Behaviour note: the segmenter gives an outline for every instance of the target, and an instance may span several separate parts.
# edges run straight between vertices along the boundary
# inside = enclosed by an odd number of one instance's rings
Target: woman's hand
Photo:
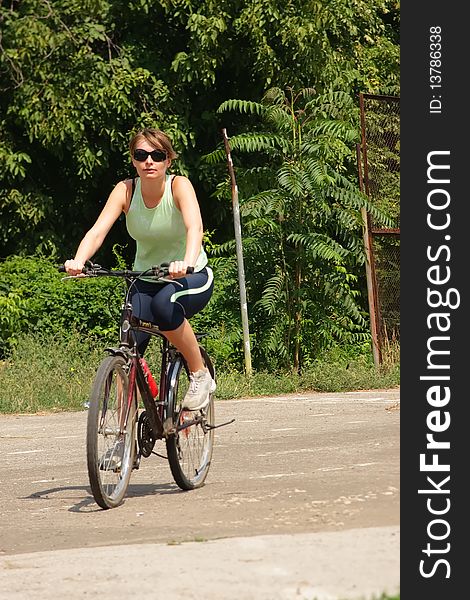
[[[67,273],[74,276],[81,275],[84,264],[80,261],[75,259],[71,259],[66,261],[65,260],[64,267]]]
[[[173,279],[184,277],[186,275],[186,271],[188,266],[186,262],[182,261],[172,261],[169,266],[169,277]]]

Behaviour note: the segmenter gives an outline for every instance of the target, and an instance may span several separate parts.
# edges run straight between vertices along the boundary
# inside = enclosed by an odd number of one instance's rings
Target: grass
[[[83,341],[77,336],[72,336],[67,340],[56,338],[43,340],[37,335],[28,335],[20,338],[11,358],[0,365],[0,413],[28,413],[82,410],[90,390],[92,380],[103,355],[91,342]]]
[[[84,340],[77,335],[72,335],[67,339],[56,337],[44,339],[38,334],[21,337],[10,358],[0,364],[0,413],[29,413],[82,410],[89,393],[95,372],[104,355],[101,343]],[[249,378],[238,372],[217,370],[217,400],[258,396],[267,396],[310,391],[335,392],[365,389],[393,388],[399,386],[399,359],[397,347],[388,350],[381,369],[376,369],[369,355],[361,354],[352,358],[339,349],[331,351],[300,374],[292,373],[275,374],[264,372],[256,372]],[[148,359],[153,372],[156,368]]]
[[[228,399],[255,396],[268,396],[291,393],[312,391],[329,392],[338,392],[365,389],[380,389],[397,387],[399,383],[399,367],[387,368],[378,370],[364,358],[346,362],[336,358],[330,362],[326,356],[299,375],[294,373],[274,374],[263,372],[254,373],[250,379],[237,373],[223,372],[218,374],[217,399]]]

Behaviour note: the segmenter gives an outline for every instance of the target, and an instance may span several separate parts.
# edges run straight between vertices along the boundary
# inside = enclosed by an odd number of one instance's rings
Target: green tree
[[[200,159],[220,139],[220,117],[215,110],[229,96],[258,101],[270,86],[316,87],[317,93],[338,85],[353,96],[357,91],[398,93],[398,3],[389,0],[142,0],[13,0],[0,4],[0,251],[2,257],[15,253],[55,253],[62,258],[72,251],[84,230],[93,222],[117,179],[127,176],[130,170],[126,149],[130,132],[143,125],[158,125],[169,132],[181,157],[175,169],[190,174],[196,185],[208,228],[227,231],[227,211],[214,212],[209,199],[216,180],[210,168],[205,168]],[[123,239],[123,229],[120,224],[107,241],[108,252],[115,242]],[[237,120],[223,124],[230,128],[241,122]]]
[[[24,0],[0,9],[1,38],[0,79],[3,90],[0,123],[0,199],[1,213],[0,236],[4,255],[27,251],[62,252],[62,244],[76,244],[83,231],[96,217],[100,207],[96,202],[105,200],[118,176],[125,176],[129,167],[124,158],[130,131],[138,124],[159,124],[178,140],[180,128],[174,115],[166,110],[169,93],[167,85],[150,72],[132,63],[132,52],[118,47],[116,6],[103,0]]]
[[[297,370],[314,359],[320,350],[337,341],[363,341],[368,338],[367,321],[360,305],[357,273],[364,263],[360,209],[365,206],[378,222],[388,223],[386,216],[369,203],[367,199],[349,179],[347,165],[354,162],[354,142],[358,141],[356,111],[349,95],[339,91],[317,95],[310,89],[284,91],[274,87],[266,94],[262,103],[239,100],[228,100],[219,107],[220,112],[229,110],[254,115],[256,119],[251,132],[233,136],[229,142],[235,153],[249,153],[258,157],[258,164],[240,169],[241,213],[244,218],[244,249],[251,324],[254,340],[254,354],[257,365],[270,368],[287,368],[291,365]],[[219,148],[205,158],[212,164],[224,159],[224,150]],[[233,251],[233,241],[221,248]],[[219,187],[221,197],[227,190],[226,184]],[[254,192],[248,198],[243,189]]]

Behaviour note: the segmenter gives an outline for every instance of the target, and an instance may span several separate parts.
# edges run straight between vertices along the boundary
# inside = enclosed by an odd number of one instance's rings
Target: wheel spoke
[[[181,410],[183,400],[189,384],[189,377],[181,358],[179,364],[173,365],[173,369],[177,369],[177,375],[173,378],[175,385],[170,391],[170,409],[173,415],[173,422],[177,433],[167,438],[168,456],[172,473],[177,484],[183,489],[192,489],[203,484],[208,472],[212,455],[213,439],[213,432],[206,424],[213,425],[214,406],[212,397],[204,415],[201,411],[192,412]]]
[[[93,495],[97,503],[104,508],[112,508],[121,502],[126,492],[132,470],[135,450],[135,435],[136,405],[134,400],[126,421],[128,391],[127,362],[121,357],[108,357],[101,364],[96,375],[91,394],[87,430],[87,460],[90,483]]]

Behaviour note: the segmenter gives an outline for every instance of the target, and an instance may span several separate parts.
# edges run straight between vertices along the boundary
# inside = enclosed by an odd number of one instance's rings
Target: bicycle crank
[[[208,430],[212,430],[231,424],[235,421],[235,417],[231,420],[217,425],[213,425],[207,424],[205,426]]]
[[[137,437],[140,454],[146,458],[150,456],[154,447],[156,442],[156,438],[153,434],[149,419],[147,415],[146,411],[142,411],[139,417],[138,424],[137,433]]]

